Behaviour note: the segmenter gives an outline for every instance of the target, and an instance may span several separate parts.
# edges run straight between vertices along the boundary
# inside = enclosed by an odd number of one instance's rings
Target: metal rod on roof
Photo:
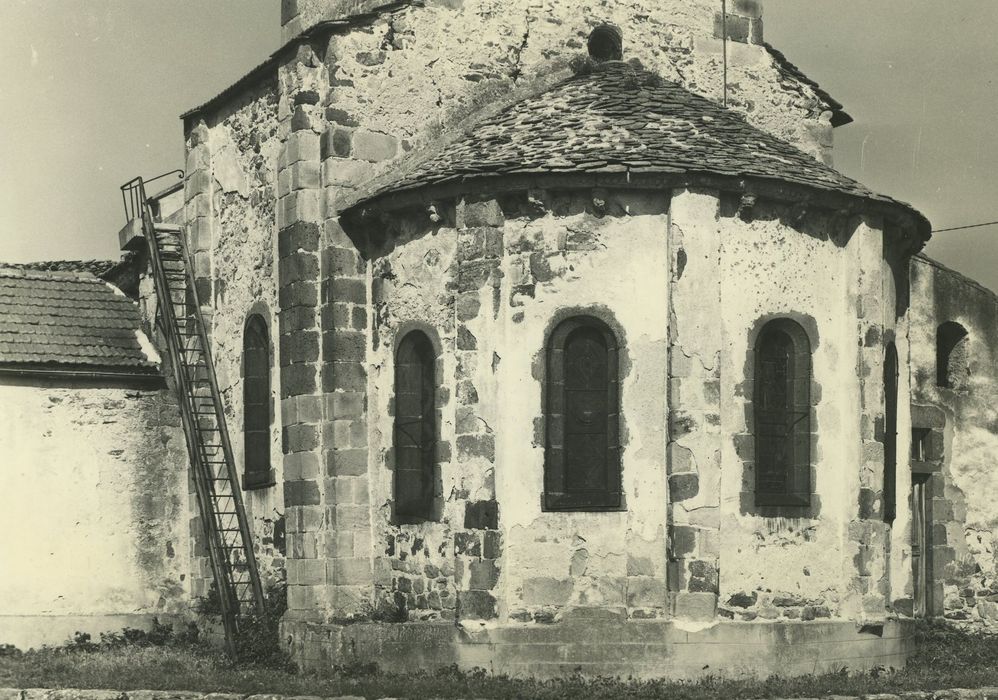
[[[727,107],[727,54],[726,7],[726,0],[721,0],[722,10],[722,51],[723,73],[723,86],[722,103],[724,107]]]

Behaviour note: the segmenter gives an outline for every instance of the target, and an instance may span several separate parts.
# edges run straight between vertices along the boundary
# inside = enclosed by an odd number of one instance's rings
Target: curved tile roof
[[[150,355],[151,345],[142,333],[139,306],[113,287],[89,273],[17,268],[0,266],[0,366],[15,367],[33,366],[81,369],[100,368],[142,373],[157,373],[157,358]]]
[[[740,114],[722,107],[648,71],[623,62],[607,62],[588,73],[571,77],[545,92],[512,105],[476,125],[463,137],[389,182],[379,181],[344,212],[356,211],[389,194],[429,186],[465,182],[484,176],[590,173],[667,174],[694,173],[760,179],[796,185],[903,207],[928,229],[928,222],[910,207],[872,191],[789,144],[747,123]]]

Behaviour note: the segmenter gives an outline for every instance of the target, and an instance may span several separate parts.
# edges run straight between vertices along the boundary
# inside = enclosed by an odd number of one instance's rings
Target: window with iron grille
[[[607,510],[621,507],[621,472],[620,461],[618,347],[613,331],[602,320],[589,316],[576,316],[563,321],[554,330],[549,340],[547,351],[545,485],[544,506],[546,510]]]
[[[811,502],[810,423],[810,397],[811,365],[810,344],[806,333],[800,325],[789,319],[777,319],[767,323],[761,330],[755,345],[755,385],[754,408],[755,454],[755,503],[762,506],[809,506]]]
[[[249,317],[244,334],[243,360],[244,366],[243,389],[244,481],[246,488],[272,485],[270,452],[271,398],[269,337],[265,321],[258,315]]]
[[[398,346],[395,365],[395,407],[394,440],[395,469],[394,473],[395,517],[402,519],[426,520],[432,518],[434,491],[434,470],[437,429],[435,401],[435,353],[431,342],[424,332],[416,330],[405,335]]]

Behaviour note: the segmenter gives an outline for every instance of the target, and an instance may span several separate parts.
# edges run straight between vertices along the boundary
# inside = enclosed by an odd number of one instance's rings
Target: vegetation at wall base
[[[815,697],[998,686],[998,636],[969,632],[930,622],[915,626],[919,649],[912,657],[907,668],[897,672],[882,670],[850,675],[844,671],[822,675],[758,680],[728,680],[708,677],[695,682],[639,681],[611,678],[587,679],[578,676],[549,681],[535,681],[490,675],[481,669],[468,672],[451,667],[411,674],[390,673],[374,664],[353,664],[331,668],[328,675],[296,674],[286,666],[275,668],[274,659],[261,649],[256,659],[233,662],[218,650],[211,649],[183,630],[167,632],[158,625],[148,632],[128,631],[118,635],[105,635],[98,643],[82,637],[62,647],[25,652],[0,653],[0,687],[107,688],[122,690],[150,689],[322,696],[350,695],[409,698],[533,698],[553,700],[572,698],[705,700],[719,698]]]

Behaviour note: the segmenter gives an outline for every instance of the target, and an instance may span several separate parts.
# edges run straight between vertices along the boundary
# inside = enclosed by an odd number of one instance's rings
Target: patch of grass
[[[490,675],[481,670],[463,672],[454,667],[413,674],[389,674],[370,664],[334,668],[328,676],[300,674],[262,662],[233,663],[221,653],[196,645],[177,643],[174,635],[162,647],[139,641],[101,645],[71,644],[61,648],[12,654],[0,654],[0,687],[59,687],[192,690],[206,692],[263,693],[330,696],[350,694],[368,697],[510,698],[565,699],[570,698],[704,700],[716,698],[819,697],[832,694],[851,695],[998,685],[998,670],[992,661],[998,657],[998,636],[967,633],[928,622],[917,627],[916,634],[920,647],[904,670],[893,672],[883,670],[851,675],[843,672],[795,678],[772,678],[761,680],[727,680],[709,677],[695,682],[639,681],[604,678],[592,680],[574,677],[550,681],[534,681]]]

